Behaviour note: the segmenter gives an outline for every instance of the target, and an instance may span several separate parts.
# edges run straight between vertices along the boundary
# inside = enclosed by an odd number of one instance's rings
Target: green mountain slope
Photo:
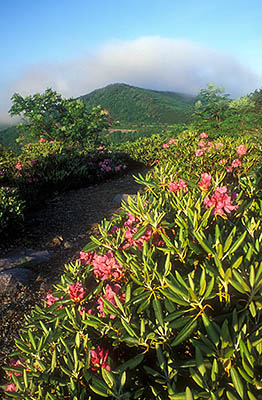
[[[119,121],[121,125],[126,123],[139,124],[143,123],[146,124],[158,123],[171,124],[179,122],[187,122],[193,112],[194,96],[171,92],[158,91],[139,88],[125,84],[118,83],[109,85],[104,88],[96,90],[86,95],[80,97],[88,106],[92,107],[98,105],[107,110],[112,118]]]

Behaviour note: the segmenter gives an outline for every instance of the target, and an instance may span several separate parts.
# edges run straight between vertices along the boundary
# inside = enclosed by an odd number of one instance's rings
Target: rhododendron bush
[[[230,150],[232,157],[239,156],[246,169],[230,175],[219,161],[227,156],[221,151],[220,156],[213,159],[217,167],[200,170],[199,165],[190,179],[188,173],[169,160],[161,163],[145,176],[140,175],[135,179],[145,187],[144,193],[123,203],[122,210],[109,221],[105,220],[99,226],[99,235],[91,240],[80,252],[78,261],[66,265],[60,282],[47,294],[42,307],[36,306],[16,341],[17,351],[11,355],[10,365],[5,367],[7,374],[3,389],[5,398],[30,399],[138,399],[142,400],[219,399],[262,399],[261,369],[262,365],[262,297],[262,243],[261,220],[262,213],[261,172],[252,170],[253,162],[244,160],[252,150],[248,145],[236,143],[235,149]],[[192,165],[199,158],[191,158]]]

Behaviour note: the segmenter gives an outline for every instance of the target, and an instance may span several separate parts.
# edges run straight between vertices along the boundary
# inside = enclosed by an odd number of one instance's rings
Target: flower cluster
[[[49,307],[56,303],[59,300],[63,299],[63,297],[59,298],[58,297],[54,297],[51,293],[51,291],[47,291],[49,292],[46,295],[46,306]],[[62,308],[65,306],[61,305],[57,308],[57,310]]]
[[[237,209],[239,205],[233,205],[231,202],[235,200],[235,196],[231,197],[228,195],[227,190],[228,190],[226,186],[222,186],[224,187],[218,187],[215,192],[211,197],[210,199],[208,195],[204,200],[204,205],[208,208],[214,206],[214,208],[212,212],[212,214],[225,215],[225,213],[229,213]]]
[[[69,295],[70,299],[77,303],[81,302],[86,296],[86,292],[80,282],[76,282],[75,284],[69,284]]]
[[[198,184],[200,188],[204,190],[208,190],[209,187],[211,182],[212,176],[207,173],[202,173],[201,175],[201,179]]]
[[[187,190],[187,185],[184,181],[183,179],[179,179],[178,183],[177,181],[170,182],[168,185],[168,189],[172,192],[176,194],[177,193],[181,190],[185,193],[186,193],[188,189]]]
[[[108,361],[107,362],[108,356],[109,351],[105,351],[98,346],[95,350],[90,350],[91,360],[90,358],[91,370],[93,371],[97,371],[101,368],[103,368],[109,371],[110,371],[110,367]]]
[[[24,360],[16,360],[12,358],[10,358],[10,367],[20,367],[24,368],[23,364]],[[4,389],[6,391],[14,392],[17,391],[17,388],[15,384],[12,383],[7,385],[6,386]],[[8,376],[10,380],[13,374],[17,377],[21,376],[22,374],[22,372],[18,372],[9,371],[7,372],[7,376]]]
[[[100,279],[100,280],[115,279],[119,279],[123,274],[123,268],[118,262],[115,258],[113,253],[110,249],[105,255],[101,256],[94,253],[92,261],[92,265],[94,266],[94,275]]]
[[[115,297],[119,292],[121,288],[122,287],[118,284],[114,284],[114,285],[107,284],[104,289],[104,292],[103,297],[99,297],[97,302],[98,302],[97,310],[99,311],[101,317],[105,317],[106,316],[104,310],[104,303],[103,298],[107,300],[113,305],[117,308],[116,302],[115,301]],[[125,298],[125,294],[122,294],[119,298],[120,302],[124,302]],[[110,318],[113,319],[115,318],[115,315],[110,314]]]

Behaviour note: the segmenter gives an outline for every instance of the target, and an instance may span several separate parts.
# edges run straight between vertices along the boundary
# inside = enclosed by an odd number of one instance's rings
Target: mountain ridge
[[[148,124],[152,123],[163,124],[172,124],[182,122],[188,122],[193,111],[195,99],[193,95],[168,91],[160,91],[136,87],[125,83],[114,83],[102,88],[97,89],[85,95],[79,97],[87,106],[91,108],[98,105],[109,111],[110,116],[121,124]]]

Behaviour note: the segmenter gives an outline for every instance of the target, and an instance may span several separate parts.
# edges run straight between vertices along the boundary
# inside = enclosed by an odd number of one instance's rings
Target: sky
[[[121,82],[150,89],[196,94],[210,82],[219,87],[223,85],[232,98],[240,97],[262,87],[262,0],[86,0],[0,0],[0,49],[1,53],[0,72],[0,122],[9,122],[8,111],[12,103],[11,96],[16,92],[24,96],[43,92],[49,86],[66,97],[76,97],[112,83]]]

